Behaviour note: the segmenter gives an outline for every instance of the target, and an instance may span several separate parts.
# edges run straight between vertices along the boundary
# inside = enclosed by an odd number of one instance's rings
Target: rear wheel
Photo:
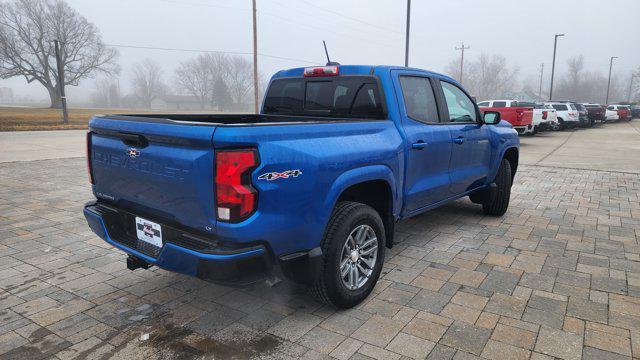
[[[502,216],[507,211],[510,199],[510,193],[512,182],[510,162],[506,159],[502,159],[498,172],[494,180],[496,186],[494,192],[493,190],[485,203],[483,203],[483,210],[485,214],[496,216]]]
[[[312,288],[312,292],[321,300],[340,308],[350,308],[362,302],[372,291],[379,277],[384,259],[385,238],[384,225],[378,213],[370,206],[355,202],[339,202],[336,207],[330,219],[322,244],[323,257],[320,274]]]
[[[563,119],[562,118],[558,118],[558,128],[559,130],[563,130],[567,128],[566,127]]]

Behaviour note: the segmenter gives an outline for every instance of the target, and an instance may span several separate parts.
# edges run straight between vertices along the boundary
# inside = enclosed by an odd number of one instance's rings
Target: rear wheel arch
[[[385,230],[386,243],[386,247],[391,248],[393,244],[393,237],[395,221],[395,217],[393,214],[393,195],[392,188],[388,181],[380,179],[370,180],[351,185],[342,191],[337,199],[336,204],[347,201],[365,204],[376,210],[383,222]]]

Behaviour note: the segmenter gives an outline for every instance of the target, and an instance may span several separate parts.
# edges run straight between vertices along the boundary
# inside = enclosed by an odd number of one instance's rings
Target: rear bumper
[[[167,270],[197,277],[209,281],[226,285],[241,286],[253,284],[264,280],[273,274],[282,274],[296,282],[309,284],[314,282],[319,274],[322,255],[320,248],[288,254],[275,259],[268,245],[252,243],[246,244],[223,244],[213,237],[197,234],[157,221],[162,226],[163,246],[159,248],[138,240],[132,227],[135,215],[112,206],[95,202],[90,202],[85,205],[84,214],[89,226],[95,234],[113,246],[125,252],[131,257]],[[151,222],[157,219],[150,218]]]

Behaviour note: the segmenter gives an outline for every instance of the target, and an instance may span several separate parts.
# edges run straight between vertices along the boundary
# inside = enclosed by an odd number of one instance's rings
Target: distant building
[[[151,101],[151,109],[158,110],[198,110],[202,109],[201,105],[197,97],[190,95],[164,95],[166,96],[158,97]]]
[[[13,104],[14,102],[14,94],[12,89],[7,87],[0,87],[0,104]]]

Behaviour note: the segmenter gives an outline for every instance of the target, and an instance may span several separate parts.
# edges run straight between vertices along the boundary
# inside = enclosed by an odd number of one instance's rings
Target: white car
[[[605,121],[615,121],[619,120],[619,116],[617,111],[613,110],[611,110],[607,108],[606,110],[605,117]]]
[[[579,117],[579,113],[577,109],[574,104],[570,103],[560,102],[547,102],[544,104],[550,106],[556,110],[557,118],[561,129],[578,127],[580,123]]]
[[[555,129],[558,127],[558,122],[557,117],[556,110],[551,107],[548,107],[544,105],[531,102],[522,102],[518,101],[516,106],[525,106],[533,108],[533,118],[532,123],[534,127],[534,132]]]

